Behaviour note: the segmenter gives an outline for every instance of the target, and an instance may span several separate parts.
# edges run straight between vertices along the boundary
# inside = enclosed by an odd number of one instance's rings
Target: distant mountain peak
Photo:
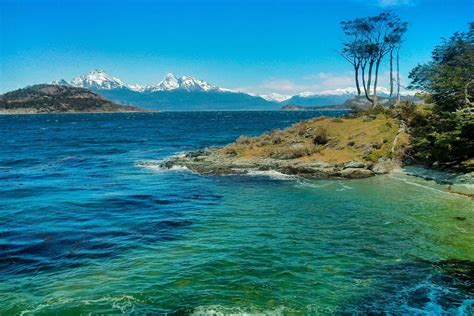
[[[170,72],[171,73],[167,73],[167,74],[163,80],[157,84],[147,86],[144,90],[151,91],[168,91],[173,90],[179,88],[179,85],[177,77],[172,73]]]
[[[73,79],[70,83],[72,86],[85,88],[92,89],[97,89],[108,90],[122,88],[128,88],[127,84],[121,80],[108,74],[104,71],[100,69],[95,69],[85,74],[80,76]]]
[[[188,91],[201,91],[218,90],[219,88],[203,80],[198,79],[188,76],[183,76],[179,78],[172,73],[168,73],[163,80],[159,83],[154,85],[150,85],[145,88],[146,91],[154,92],[155,91],[168,91],[180,89]]]
[[[165,91],[182,90],[190,92],[195,91],[205,92],[209,91],[224,92],[233,92],[232,90],[226,89],[222,89],[203,80],[188,76],[184,76],[178,77],[171,72],[167,73],[163,80],[158,83],[145,86],[137,85],[129,85],[117,78],[110,75],[101,69],[93,69],[87,73],[77,77],[68,82],[63,80],[51,82],[54,84],[67,85],[95,90],[104,90],[127,89],[137,92],[150,92]]]
[[[354,87],[348,87],[344,88],[340,88],[329,90],[324,90],[316,92],[304,92],[297,94],[297,96],[304,97],[326,96],[332,96],[357,95],[357,89]],[[382,96],[389,95],[389,89],[385,87],[382,86],[377,88],[377,94]],[[363,90],[362,93],[363,95]]]
[[[285,101],[291,98],[293,96],[289,95],[284,95],[277,93],[268,93],[270,94],[258,95],[262,98],[268,101],[281,102]]]

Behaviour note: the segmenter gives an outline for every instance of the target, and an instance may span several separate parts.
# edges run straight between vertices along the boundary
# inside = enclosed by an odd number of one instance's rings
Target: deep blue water
[[[165,112],[153,113],[0,116],[0,315],[12,314],[153,313],[344,313],[365,312],[469,314],[473,312],[474,300],[473,292],[474,228],[472,200],[445,192],[441,186],[401,174],[351,181],[331,180],[311,181],[265,176],[204,177],[185,171],[166,171],[147,167],[147,162],[160,160],[180,152],[229,143],[242,134],[255,135],[274,128],[283,128],[297,121],[319,115],[339,115],[339,112]]]

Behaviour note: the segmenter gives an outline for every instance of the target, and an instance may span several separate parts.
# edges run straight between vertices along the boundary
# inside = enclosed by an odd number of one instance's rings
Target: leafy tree
[[[429,98],[433,103],[430,111],[416,111],[414,106],[403,105],[402,119],[408,122],[411,132],[413,147],[413,155],[416,160],[438,167],[458,167],[470,171],[474,169],[474,107],[472,94],[474,78],[474,23],[470,23],[469,31],[465,33],[461,32],[456,33],[450,38],[434,48],[431,62],[416,66],[410,73],[411,84],[410,88],[418,89],[429,93]]]
[[[354,66],[355,74],[355,82],[360,96],[359,69],[360,69],[363,88],[366,97],[372,104],[374,108],[377,104],[377,87],[378,83],[380,66],[385,56],[390,53],[390,60],[391,70],[390,77],[393,81],[393,50],[399,49],[403,35],[407,29],[407,22],[402,22],[399,17],[390,12],[384,12],[376,16],[355,19],[341,22],[341,26],[344,33],[348,36],[348,41],[344,45],[341,55]],[[372,91],[372,83],[373,85],[373,94]]]
[[[430,93],[437,106],[443,111],[454,111],[468,106],[472,106],[473,99],[472,92],[474,88],[474,22],[471,22],[467,33],[461,32],[456,33],[441,44],[435,47],[432,53],[432,60],[428,63],[416,66],[410,73],[409,77],[412,81],[409,88],[422,90]]]

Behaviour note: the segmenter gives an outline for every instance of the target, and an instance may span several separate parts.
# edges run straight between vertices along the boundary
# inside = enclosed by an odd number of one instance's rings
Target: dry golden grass
[[[396,120],[383,114],[372,117],[342,118],[320,118],[299,122],[284,130],[275,130],[256,137],[241,137],[235,142],[221,149],[221,153],[233,155],[242,159],[263,158],[268,157],[284,159],[295,159],[307,161],[321,161],[331,163],[343,163],[351,160],[370,161],[376,161],[381,157],[391,158],[391,151],[399,126]],[[408,144],[408,135],[400,134],[398,138],[395,153]]]

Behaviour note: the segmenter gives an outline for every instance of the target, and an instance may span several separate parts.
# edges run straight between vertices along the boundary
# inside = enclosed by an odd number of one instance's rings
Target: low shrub
[[[240,136],[236,141],[237,144],[245,145],[249,145],[252,141],[253,140],[252,137],[244,136]]]
[[[324,145],[328,143],[329,139],[328,135],[327,130],[321,127],[317,127],[313,133],[313,143],[316,145]]]
[[[272,157],[280,159],[294,159],[303,157],[310,156],[320,150],[320,148],[314,144],[310,143],[298,143],[288,147],[278,149],[273,153]]]

